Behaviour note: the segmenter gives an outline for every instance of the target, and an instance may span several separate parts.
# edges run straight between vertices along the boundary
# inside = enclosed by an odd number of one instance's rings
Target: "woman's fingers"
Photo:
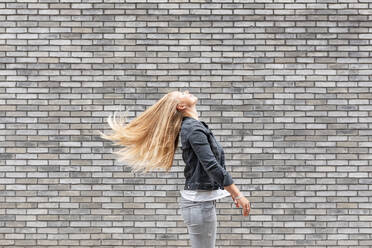
[[[235,203],[237,208],[239,208],[241,206],[243,208],[242,211],[244,216],[248,216],[250,212],[250,204],[249,200],[244,197],[238,200],[235,200],[234,198],[234,203]]]
[[[244,216],[248,216],[250,211],[250,204],[248,200],[244,205],[243,208],[243,214]]]

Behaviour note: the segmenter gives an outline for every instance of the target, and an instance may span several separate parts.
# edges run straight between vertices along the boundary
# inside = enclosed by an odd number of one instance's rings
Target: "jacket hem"
[[[223,189],[223,186],[207,184],[197,183],[186,183],[184,187],[185,190],[212,190]]]

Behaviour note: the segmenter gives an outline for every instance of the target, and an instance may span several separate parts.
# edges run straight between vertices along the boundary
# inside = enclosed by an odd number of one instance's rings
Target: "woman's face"
[[[189,93],[189,91],[185,91],[183,92],[177,91],[176,93],[175,91],[175,96],[178,100],[179,101],[178,106],[188,108],[194,107],[192,106],[196,105],[198,98],[195,96]]]

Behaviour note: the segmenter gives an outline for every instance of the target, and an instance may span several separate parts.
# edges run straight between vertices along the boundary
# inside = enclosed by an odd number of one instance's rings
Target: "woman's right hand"
[[[234,199],[234,201],[237,207],[242,207],[243,209],[243,216],[248,216],[250,212],[250,204],[249,200],[245,197],[244,196],[238,199]]]

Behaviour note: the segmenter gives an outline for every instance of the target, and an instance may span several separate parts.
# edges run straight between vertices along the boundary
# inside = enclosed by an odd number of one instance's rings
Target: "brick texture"
[[[217,247],[359,247],[372,247],[372,51],[372,4],[369,0],[279,1],[212,0],[70,1],[23,1],[9,0],[0,2],[0,247],[147,247],[189,247],[187,230],[182,220],[178,203],[184,182],[182,157],[178,148],[172,170],[168,173],[132,174],[125,165],[117,162],[111,152],[118,149],[99,137],[97,131],[109,131],[104,118],[118,110],[127,110],[133,119],[170,90],[187,90],[199,97],[199,119],[206,121],[225,149],[227,167],[239,188],[250,198],[252,209],[250,217],[242,217],[241,210],[234,207],[229,197],[217,202],[218,224]]]

